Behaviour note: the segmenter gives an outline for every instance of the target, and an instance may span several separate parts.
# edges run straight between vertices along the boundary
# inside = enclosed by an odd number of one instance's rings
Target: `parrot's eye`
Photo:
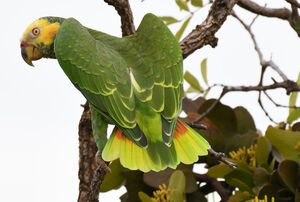
[[[32,29],[32,33],[34,36],[38,36],[40,33],[40,29],[38,28],[34,28]]]

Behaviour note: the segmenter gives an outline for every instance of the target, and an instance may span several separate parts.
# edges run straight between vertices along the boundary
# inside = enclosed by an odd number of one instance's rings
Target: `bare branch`
[[[121,22],[122,34],[123,36],[127,36],[133,34],[135,31],[135,27],[133,21],[133,17],[129,2],[127,1],[129,0],[104,0],[106,3],[114,7],[118,13],[121,18]]]
[[[223,90],[218,99],[214,101],[215,102],[211,105],[210,105],[208,109],[204,112],[196,119],[191,123],[189,125],[194,128],[196,128],[199,123],[198,122],[204,118],[208,113],[210,113],[219,102],[222,98],[227,92],[226,91],[224,87]]]
[[[274,120],[269,114],[265,108],[262,102],[261,97],[262,93],[263,92],[259,91],[258,99],[258,103],[260,107],[263,111],[270,121],[277,125],[278,124],[280,124]]]
[[[296,82],[289,80],[285,80],[287,81],[279,82],[275,82],[274,84],[262,86],[260,82],[260,84],[255,86],[228,86],[221,84],[216,84],[210,87],[210,88],[218,86],[224,87],[221,94],[217,100],[204,112],[196,119],[191,123],[188,124],[192,127],[193,127],[197,128],[198,122],[203,119],[206,115],[210,113],[219,102],[222,98],[223,96],[229,92],[241,92],[258,91],[259,93],[259,97],[258,102],[261,107],[265,113],[267,117],[269,117],[272,122],[276,123],[269,115],[263,106],[261,102],[261,92],[267,91],[268,90],[272,90],[280,88],[282,88],[286,90],[287,94],[290,94],[291,92],[300,91],[300,84],[299,86]]]
[[[210,45],[214,48],[217,44],[218,39],[214,36],[215,34],[220,28],[226,19],[229,14],[230,14],[233,7],[236,3],[239,0],[215,0],[212,5],[210,9],[209,13],[206,19],[199,25],[180,42],[180,43],[182,50],[184,59],[196,50],[199,49],[205,45]]]
[[[291,106],[287,105],[283,105],[276,102],[274,100],[265,90],[264,93],[269,100],[277,107],[287,108],[291,108],[295,109],[300,108],[300,106],[294,106],[296,105]]]
[[[78,202],[84,202],[88,201],[91,190],[90,189],[90,185],[93,179],[94,171],[97,167],[98,166],[95,160],[95,156],[98,150],[92,134],[91,117],[91,116],[88,103],[86,102],[83,106],[84,108],[79,125],[79,169],[78,176],[80,181],[79,184],[79,191]]]
[[[255,86],[224,86],[225,92],[242,91],[242,92],[255,91],[262,91],[271,90],[275,89],[282,88],[286,90],[287,94],[290,94],[291,92],[300,91],[300,84],[299,86],[296,82],[289,80],[288,80],[281,82],[277,82],[273,84],[262,86],[259,85]]]
[[[269,8],[261,6],[258,4],[250,0],[239,0],[237,4],[241,7],[249,11],[263,16],[270,17],[275,17],[284,20],[288,21],[291,26],[296,32],[299,37],[300,37],[300,30],[296,28],[296,23],[299,19],[298,10],[297,11],[298,6],[298,2],[296,5],[297,0],[285,0],[292,4],[292,10],[290,10],[286,8]]]
[[[90,190],[88,202],[98,202],[99,200],[99,193],[100,187],[103,181],[106,174],[111,172],[110,168],[106,165],[105,161],[102,159],[101,155],[98,150],[95,159],[96,157],[96,162],[98,165],[98,166],[94,173],[93,179],[91,182],[90,186]]]
[[[286,0],[287,2],[294,6],[298,8],[300,8],[300,3],[296,0]]]
[[[237,168],[237,165],[225,159],[226,157],[226,155],[225,154],[221,152],[217,152],[212,149],[210,149],[209,148],[208,153],[215,157],[218,161],[220,161],[224,163],[232,168]]]
[[[239,0],[237,4],[241,7],[252,12],[263,16],[270,17],[274,17],[279,18],[285,20],[289,20],[290,16],[291,16],[291,12],[289,9],[285,8],[268,8],[261,6],[258,4],[250,0]]]
[[[283,80],[288,80],[287,76],[283,73],[280,69],[272,60],[266,61],[263,57],[262,51],[260,49],[256,40],[255,36],[252,31],[251,28],[252,23],[253,25],[254,20],[252,22],[249,26],[243,22],[243,20],[237,16],[234,12],[232,12],[232,16],[236,18],[243,26],[246,29],[250,36],[253,42],[254,46],[255,49],[258,55],[260,63],[262,67],[262,68],[269,67],[270,67],[275,71],[281,76]],[[258,17],[256,16],[254,19],[256,19]]]

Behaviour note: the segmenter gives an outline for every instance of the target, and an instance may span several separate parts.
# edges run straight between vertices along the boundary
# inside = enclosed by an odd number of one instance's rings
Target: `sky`
[[[117,36],[121,36],[120,20],[114,8],[99,0],[82,1],[78,0],[31,0],[23,1],[12,0],[4,2],[0,8],[1,29],[0,70],[0,90],[1,94],[0,105],[0,157],[1,161],[0,172],[0,179],[1,201],[11,202],[16,201],[31,202],[76,201],[78,194],[78,124],[83,108],[79,105],[85,103],[85,99],[72,85],[59,66],[56,60],[45,59],[34,62],[35,67],[28,66],[22,59],[20,51],[20,39],[23,32],[30,23],[40,17],[49,16],[74,17],[84,25]],[[256,85],[259,79],[260,71],[259,61],[248,34],[235,18],[229,17],[216,36],[220,39],[216,48],[207,46],[195,52],[184,61],[184,68],[200,78],[200,63],[204,58],[208,58],[208,81],[210,85],[216,83],[230,85]],[[259,17],[253,26],[253,31],[266,59],[272,57],[274,61],[290,79],[296,80],[300,69],[299,51],[295,48],[300,46],[300,41],[287,22],[276,19],[267,19],[263,17]],[[173,0],[147,0],[143,1],[130,1],[136,27],[146,13],[150,12],[160,16],[172,15],[180,19],[187,17],[188,13],[180,12]],[[257,92],[249,93],[230,93],[223,98],[222,103],[235,107],[241,105],[247,108],[254,118],[257,128],[263,132],[271,124],[257,104]],[[266,107],[272,117],[277,121],[284,121],[288,114],[288,110],[274,107],[271,103],[264,99]],[[207,6],[195,14],[188,27],[185,35],[206,18],[209,7]],[[119,197],[125,189],[106,193],[100,195],[102,201],[119,201]],[[277,102],[283,104],[288,104],[288,97],[282,89],[270,93]],[[256,16],[235,7],[236,11],[246,22],[250,22]],[[272,7],[289,6],[281,1],[265,1]],[[266,83],[271,83],[271,77],[280,79],[275,73],[269,70],[266,74]],[[220,94],[220,89],[213,89],[207,98],[216,98]],[[174,34],[179,28],[180,24],[170,26]],[[200,79],[201,85],[205,83]]]

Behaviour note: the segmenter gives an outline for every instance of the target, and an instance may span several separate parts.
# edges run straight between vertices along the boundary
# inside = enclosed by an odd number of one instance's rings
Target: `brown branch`
[[[80,181],[79,184],[79,193],[78,202],[85,202],[89,200],[90,192],[91,192],[90,187],[90,185],[93,179],[94,173],[94,172],[98,166],[96,161],[95,160],[95,156],[97,152],[97,147],[92,134],[91,117],[88,103],[86,102],[84,106],[83,104],[84,109],[79,125],[79,169],[78,176]]]
[[[239,0],[237,4],[241,7],[247,10],[256,14],[261,15],[267,17],[273,17],[288,21],[291,26],[296,32],[299,37],[300,37],[300,30],[296,28],[296,23],[299,19],[299,17],[297,9],[296,0],[285,0],[292,4],[292,10],[290,10],[286,8],[268,8],[260,5],[250,0]]]
[[[205,45],[210,45],[214,48],[217,44],[218,39],[214,36],[217,31],[218,31],[225,21],[228,15],[230,14],[233,7],[236,3],[239,0],[215,0],[212,5],[210,9],[209,13],[206,19],[199,25],[180,42],[181,48],[182,48],[183,58],[185,58],[195,51],[195,50],[199,49]]]
[[[300,3],[296,0],[286,0],[287,2],[294,6],[298,8],[300,8]]]
[[[251,29],[251,25],[254,23],[254,19],[249,26],[243,22],[243,20],[237,16],[234,12],[232,12],[232,16],[236,18],[243,26],[249,34],[253,42],[255,51],[257,52],[261,66],[262,66],[262,68],[270,67],[275,71],[281,76],[283,80],[288,80],[287,76],[283,73],[280,69],[272,60],[266,61],[263,57],[262,51],[260,49],[256,40],[256,38]],[[253,18],[256,19],[257,17]],[[262,82],[262,81],[263,80],[259,81]]]
[[[118,13],[121,18],[121,22],[122,36],[127,36],[133,34],[135,31],[135,27],[133,21],[133,17],[129,2],[127,1],[129,0],[104,0],[106,3],[114,7]]]
[[[211,177],[206,174],[202,174],[194,173],[194,175],[197,181],[202,182],[204,182],[212,186],[217,192],[220,196],[222,200],[220,201],[223,202],[227,201],[232,194],[232,191],[229,190],[224,187],[223,186],[219,181]]]
[[[237,4],[241,7],[247,10],[260,15],[268,17],[274,17],[279,18],[285,20],[289,20],[290,16],[291,16],[291,12],[289,9],[285,8],[268,8],[260,5],[250,0],[239,0]]]
[[[110,169],[102,158],[100,153],[98,151],[95,158],[98,166],[94,172],[93,178],[90,185],[90,189],[89,198],[88,202],[98,202],[99,200],[99,193],[100,187],[103,181],[106,174],[106,173],[110,173],[111,171]]]
[[[226,156],[225,154],[221,152],[217,152],[212,149],[210,149],[209,148],[208,153],[214,157],[219,161],[224,163],[232,168],[237,168],[237,165],[227,160],[226,161]]]
[[[221,99],[224,95],[230,92],[243,92],[256,91],[261,92],[269,90],[273,90],[275,89],[282,88],[286,90],[287,94],[289,94],[292,92],[300,91],[300,84],[299,86],[296,82],[289,80],[285,80],[287,81],[279,82],[275,82],[274,84],[262,86],[263,85],[249,86],[227,86],[222,84],[220,85],[214,84],[216,85],[211,86],[211,88],[216,86],[220,86],[224,88],[223,89],[222,92],[217,100],[204,112],[196,119],[191,123],[188,124],[193,127],[194,124],[197,125],[197,123],[213,110],[213,109]],[[265,110],[261,103],[260,97],[259,99],[259,103],[266,114],[269,118],[270,118],[268,114]]]
[[[265,96],[277,107],[288,108],[295,109],[300,108],[300,106],[293,105],[291,106],[287,105],[283,105],[278,103],[265,91],[264,92]]]

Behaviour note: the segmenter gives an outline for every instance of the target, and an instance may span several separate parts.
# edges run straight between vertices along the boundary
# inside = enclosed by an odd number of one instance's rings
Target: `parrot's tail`
[[[122,133],[121,129],[115,128],[103,150],[102,157],[105,161],[111,161],[120,158],[120,161],[123,166],[132,170],[138,169],[144,172],[147,172],[151,170],[157,171],[164,170],[167,166],[175,169],[180,162],[187,164],[195,163],[198,159],[198,156],[207,155],[210,148],[209,144],[202,136],[178,119],[173,136],[173,143],[169,148],[162,142],[148,142],[148,147],[145,149],[138,146]]]

